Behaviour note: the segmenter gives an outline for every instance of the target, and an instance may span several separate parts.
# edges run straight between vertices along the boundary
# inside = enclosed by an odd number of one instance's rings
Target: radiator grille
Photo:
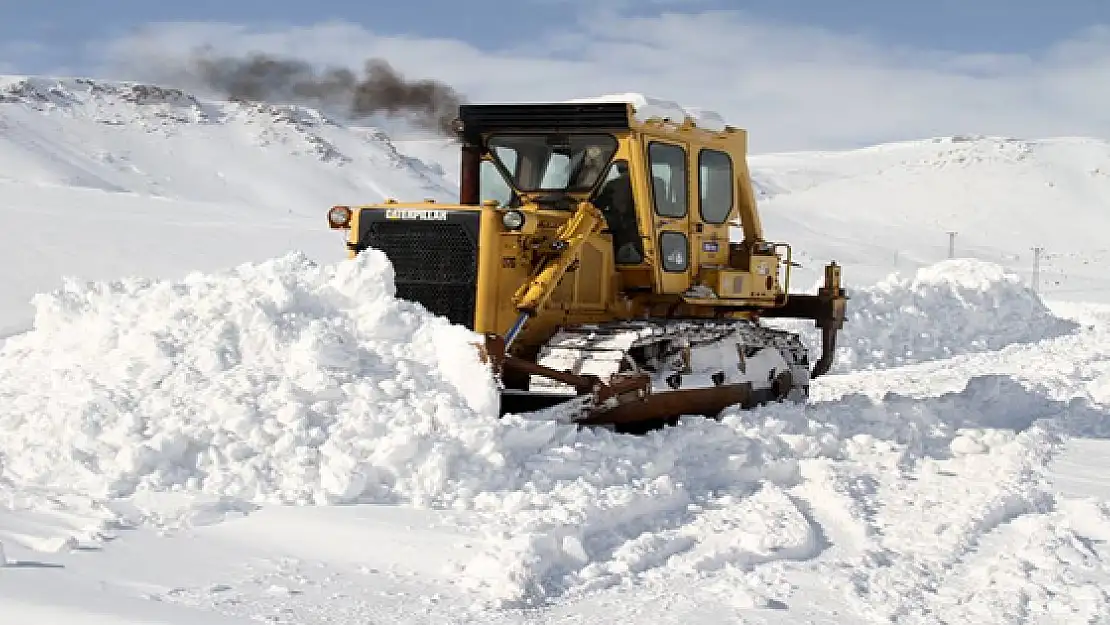
[[[393,265],[398,297],[419,303],[433,313],[445,317],[454,323],[473,328],[477,274],[477,214],[461,213],[452,216],[450,221],[436,222],[412,220],[398,220],[360,219],[361,225],[360,248],[372,247],[385,253]]]

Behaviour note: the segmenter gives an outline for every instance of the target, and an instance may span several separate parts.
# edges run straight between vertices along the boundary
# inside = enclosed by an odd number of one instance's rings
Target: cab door
[[[677,142],[650,139],[647,144],[648,179],[647,183],[652,209],[654,232],[653,246],[656,251],[657,281],[660,293],[677,294],[686,291],[690,285],[691,252],[690,229],[690,180],[688,146]]]
[[[701,147],[695,154],[691,154],[691,165],[695,168],[692,182],[695,186],[692,195],[694,199],[690,209],[691,237],[691,251],[694,256],[691,275],[699,276],[703,268],[714,269],[727,265],[729,258],[730,225],[729,221],[734,212],[737,194],[738,180],[734,174],[732,158],[728,151],[711,147]]]

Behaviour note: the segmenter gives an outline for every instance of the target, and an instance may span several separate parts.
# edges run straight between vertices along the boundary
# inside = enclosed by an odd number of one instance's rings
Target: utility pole
[[[1040,262],[1041,256],[1044,251],[1044,247],[1035,247],[1031,249],[1034,253],[1034,259],[1032,277],[1032,289],[1035,294],[1039,294],[1039,284]]]
[[[949,241],[948,258],[951,259],[955,257],[955,239],[957,232],[953,231],[948,231]]]

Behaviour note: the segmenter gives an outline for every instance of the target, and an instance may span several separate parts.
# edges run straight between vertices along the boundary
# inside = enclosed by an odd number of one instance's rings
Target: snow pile
[[[1014,343],[1032,343],[1070,333],[1079,327],[1076,322],[1055,315],[1034,292],[1023,284],[1021,278],[998,265],[973,259],[951,259],[922,268],[909,278],[894,274],[870,287],[849,290],[848,317],[838,339],[838,350],[833,372],[890,367],[978,352],[997,350]],[[811,323],[791,321],[777,324],[804,333],[809,347],[819,353],[820,340]]]
[[[662,118],[681,123],[685,117],[691,117],[699,127],[717,131],[725,129],[726,122],[722,116],[717,112],[700,108],[684,106],[676,102],[645,95],[640,93],[631,92],[620,94],[608,94],[599,96],[573,99],[568,101],[585,103],[596,102],[623,102],[630,103],[634,106],[636,118],[643,121],[653,118]]]
[[[392,270],[384,254],[373,252],[339,264],[320,266],[297,254],[212,275],[194,274],[180,282],[133,280],[84,285],[70,283],[61,291],[37,297],[34,330],[8,340],[0,351],[0,462],[4,477],[25,483],[66,484],[104,495],[124,495],[139,489],[183,489],[251,499],[296,502],[400,501],[482,508],[489,491],[504,489],[556,492],[566,486],[560,478],[578,482],[568,495],[592,506],[605,500],[605,488],[617,485],[620,498],[636,479],[644,489],[670,489],[669,480],[710,482],[752,471],[753,480],[774,470],[772,459],[793,456],[775,435],[705,436],[704,427],[720,434],[718,424],[690,425],[661,438],[632,439],[542,422],[495,416],[495,389],[472,345],[479,337],[393,295]],[[892,280],[853,295],[840,367],[879,366],[998,347],[1067,331],[1074,325],[1052,316],[1035,297],[994,266],[956,260],[922,271],[911,281]],[[728,467],[687,459],[731,457]],[[528,507],[526,498],[510,506]]]
[[[607,587],[665,565],[672,556],[690,549],[709,529],[723,525],[743,528],[744,539],[771,559],[783,558],[788,551],[809,550],[814,539],[801,514],[782,492],[799,479],[799,462],[804,459],[837,455],[841,443],[827,427],[807,421],[796,406],[792,412],[809,426],[804,433],[785,435],[777,423],[751,423],[731,415],[720,422],[695,417],[675,428],[641,437],[612,435],[603,430],[589,430],[535,447],[527,454],[522,447],[502,470],[518,474],[512,491],[487,491],[477,499],[481,509],[495,514],[490,520],[493,547],[459,569],[461,580],[506,605],[534,604],[555,597]],[[711,549],[689,554],[692,566],[716,559]],[[761,603],[755,594],[750,599],[753,605]]]
[[[3,476],[17,481],[69,486],[104,495],[126,494],[137,489],[183,489],[282,501],[340,501],[442,493],[446,480],[459,478],[458,455],[478,463],[496,401],[492,382],[485,384],[470,332],[434,317],[414,304],[394,299],[390,265],[383,254],[372,253],[336,266],[319,266],[298,254],[216,275],[193,274],[179,283],[130,280],[82,286],[71,283],[58,292],[36,298],[35,328],[7,341],[0,352],[0,426],[5,432],[0,448]]]

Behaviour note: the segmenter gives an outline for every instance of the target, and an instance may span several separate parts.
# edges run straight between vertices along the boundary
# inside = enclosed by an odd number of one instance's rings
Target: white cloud
[[[883,45],[867,39],[816,28],[757,19],[737,11],[712,11],[625,18],[609,6],[581,16],[573,28],[553,31],[521,47],[481,50],[462,41],[379,34],[349,23],[333,22],[293,28],[272,28],[216,23],[159,23],[129,37],[96,44],[114,77],[163,77],[167,63],[203,43],[230,54],[258,50],[328,64],[358,66],[363,58],[384,57],[408,76],[445,79],[474,101],[560,99],[633,90],[721,112],[730,122],[751,130],[753,151],[843,147],[887,140],[959,133],[1000,134],[1027,137],[1059,135],[1110,135],[1110,40],[1110,28],[1094,27],[1037,54],[966,54]]]

